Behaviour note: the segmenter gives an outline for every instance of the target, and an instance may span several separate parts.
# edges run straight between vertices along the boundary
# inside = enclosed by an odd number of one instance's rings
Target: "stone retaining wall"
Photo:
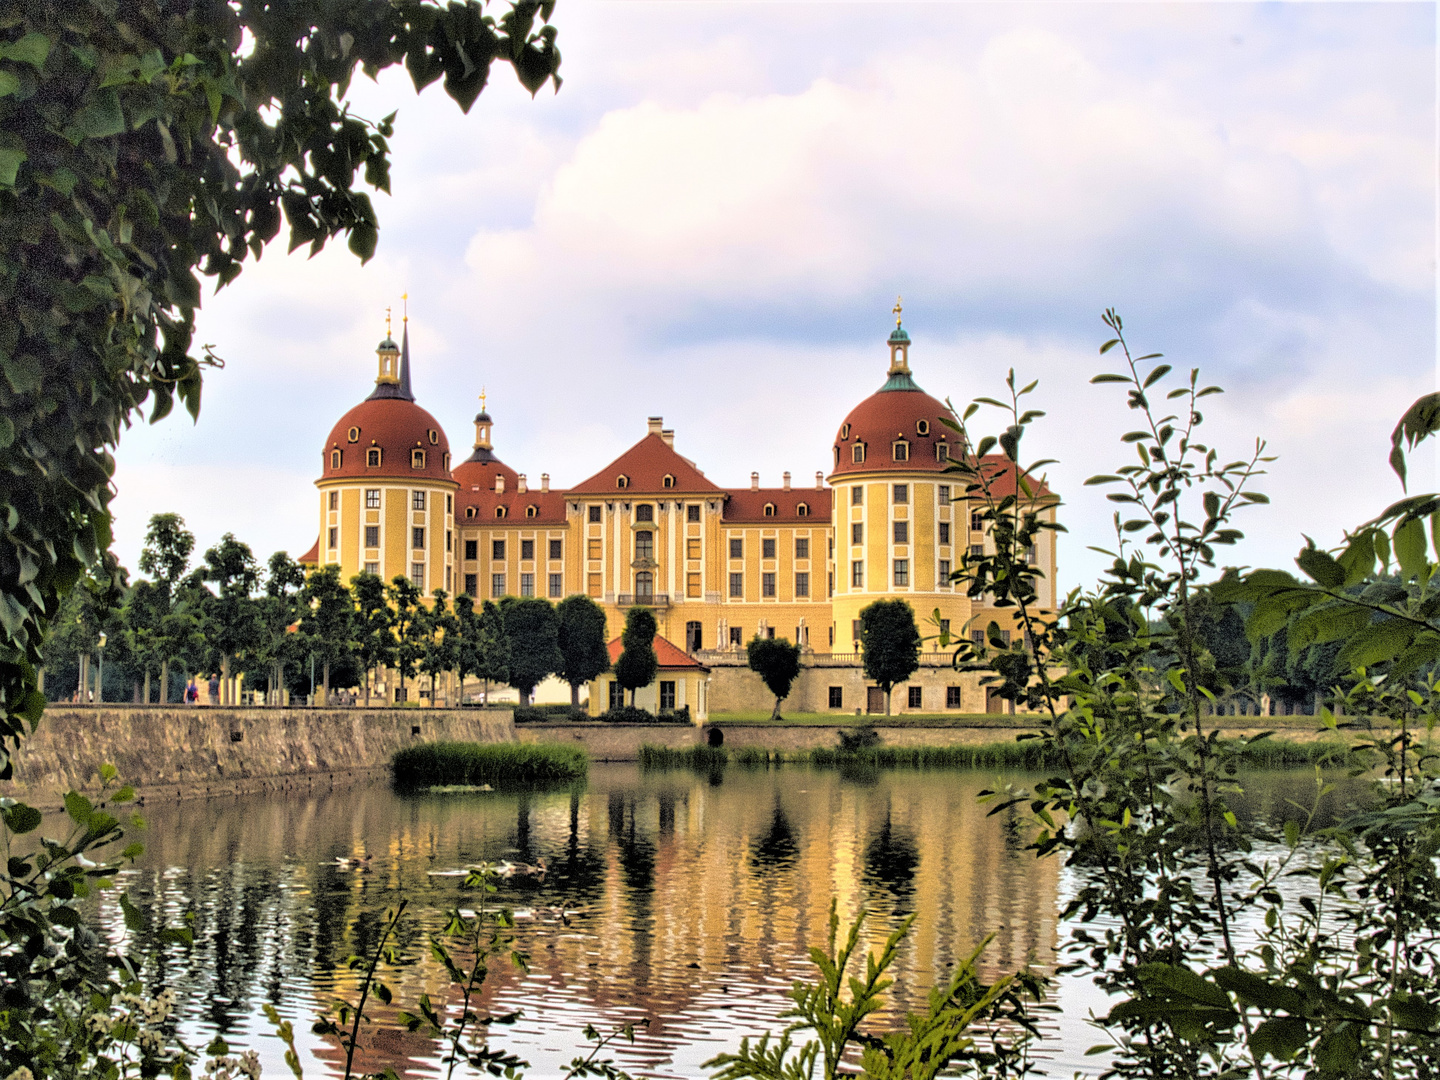
[[[313,790],[387,773],[392,754],[405,745],[435,741],[514,742],[517,736],[509,709],[334,709],[51,705],[36,733],[27,739],[18,757],[15,780],[0,783],[0,793],[43,807],[59,806],[66,790],[92,791],[98,788],[100,766],[111,763],[142,800],[173,799],[267,790]]]
[[[680,750],[703,741],[703,729],[687,724],[615,724],[599,722],[595,723],[528,723],[518,726],[518,738],[523,743],[548,742],[582,746],[593,761],[612,762],[630,762],[638,760],[640,746],[647,744]]]

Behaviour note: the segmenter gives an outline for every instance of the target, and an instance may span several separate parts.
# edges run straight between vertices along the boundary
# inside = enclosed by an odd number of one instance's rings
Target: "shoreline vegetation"
[[[393,779],[397,790],[414,791],[438,788],[473,789],[483,785],[506,786],[571,782],[585,779],[588,774],[589,756],[581,747],[544,743],[508,743],[486,744],[459,742],[437,742],[401,749],[392,758]]]
[[[679,750],[643,743],[638,760],[643,769],[692,769],[707,771],[733,764],[740,767],[803,766],[818,768],[964,769],[995,768],[1029,771],[1057,767],[1061,762],[1052,740],[1032,739],[957,746],[919,747],[874,746],[851,749],[827,748],[793,751],[746,747],[734,750],[700,745]],[[1333,739],[1302,742],[1283,738],[1270,738],[1254,743],[1235,743],[1242,763],[1257,769],[1330,767],[1338,769],[1348,766],[1349,743]]]

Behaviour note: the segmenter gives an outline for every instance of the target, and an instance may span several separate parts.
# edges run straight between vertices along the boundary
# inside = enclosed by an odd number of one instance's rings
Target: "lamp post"
[[[106,634],[102,631],[98,637],[98,674],[96,692],[96,703],[103,703],[103,665],[104,649],[106,644],[107,638]]]

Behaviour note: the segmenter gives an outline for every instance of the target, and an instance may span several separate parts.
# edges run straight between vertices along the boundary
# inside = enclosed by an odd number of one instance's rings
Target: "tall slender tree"
[[[911,606],[905,600],[878,600],[860,611],[862,660],[865,673],[886,695],[886,715],[891,715],[891,695],[894,686],[904,681],[918,669],[921,639]]]
[[[421,671],[430,676],[430,704],[434,708],[436,697],[436,680],[438,675],[451,671],[455,665],[458,648],[457,636],[458,626],[454,615],[448,608],[448,594],[444,589],[438,588],[432,591],[433,604],[428,611],[424,651],[420,664]]]
[[[395,641],[394,664],[400,679],[400,699],[408,700],[407,680],[415,675],[425,652],[425,640],[429,619],[419,588],[405,575],[395,575],[387,589],[387,595],[393,615],[392,629]]]
[[[376,575],[363,572],[351,578],[351,593],[355,607],[355,626],[356,654],[364,673],[364,694],[366,706],[370,704],[372,677],[376,669],[392,664],[395,655],[396,641],[393,629],[394,614],[387,600],[385,583]]]
[[[504,616],[498,606],[493,601],[485,600],[478,622],[475,650],[476,660],[476,673],[483,681],[482,702],[488,705],[488,691],[491,682],[508,683],[510,678],[511,642],[507,635]]]
[[[576,594],[562,600],[556,606],[558,624],[557,645],[563,660],[556,674],[571,686],[571,708],[579,708],[579,688],[608,670],[610,666],[606,635],[606,617],[603,609],[587,596]]]
[[[559,669],[563,661],[557,644],[559,624],[553,604],[542,598],[506,598],[501,601],[500,610],[504,618],[505,635],[510,646],[508,683],[519,692],[521,705],[530,704],[535,687],[548,676]]]
[[[219,543],[204,553],[201,577],[215,588],[202,610],[202,634],[218,662],[221,678],[221,704],[235,704],[231,681],[232,665],[242,652],[254,646],[260,635],[259,613],[254,601],[254,594],[260,582],[260,573],[251,549],[227,531]]]
[[[340,578],[340,567],[333,563],[310,571],[300,597],[302,614],[300,626],[322,666],[321,705],[329,705],[332,667],[356,652],[357,611],[356,604]]]
[[[151,629],[159,656],[159,703],[168,704],[170,661],[188,646],[194,630],[192,614],[187,613],[176,619],[179,587],[188,570],[195,543],[194,535],[186,529],[183,517],[174,513],[162,513],[151,516],[138,564],[140,571],[153,581],[159,595],[142,609],[145,614],[152,615],[157,623]]]
[[[637,606],[629,609],[622,637],[622,651],[615,666],[616,681],[631,694],[631,707],[635,707],[635,697],[637,690],[653,682],[658,671],[658,660],[653,644],[658,628],[654,616],[648,609]]]

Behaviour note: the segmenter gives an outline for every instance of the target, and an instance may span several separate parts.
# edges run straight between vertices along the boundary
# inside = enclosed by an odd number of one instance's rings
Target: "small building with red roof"
[[[697,726],[709,718],[708,698],[710,668],[676,645],[657,634],[652,643],[658,663],[656,679],[648,686],[635,690],[634,705],[656,716],[686,714]],[[611,709],[630,704],[628,697],[615,678],[614,669],[623,651],[622,638],[616,637],[607,644],[611,670],[591,682],[589,689],[589,713],[597,717]]]

